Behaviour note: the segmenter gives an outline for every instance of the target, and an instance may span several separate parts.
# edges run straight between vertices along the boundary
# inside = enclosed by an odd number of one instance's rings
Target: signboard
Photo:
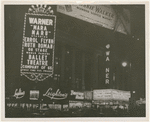
[[[124,10],[123,13],[119,14],[115,12],[118,12],[114,10],[111,6],[107,5],[58,5],[57,7],[57,11],[64,14],[80,19],[84,21],[86,21],[97,25],[106,28],[120,32],[125,34],[130,33],[130,19],[126,19],[127,17],[129,18],[130,16],[129,12],[128,10]],[[127,16],[122,16],[125,15]]]
[[[83,101],[69,101],[69,108],[82,108],[83,106]]]
[[[23,98],[25,94],[25,91],[22,91],[20,87],[19,89],[17,89],[15,90],[14,97],[17,99]]]
[[[131,98],[130,91],[114,90],[112,90],[112,98],[115,100],[128,101],[129,101],[130,96]]]
[[[49,88],[46,92],[46,93],[42,95],[45,96],[51,99],[59,100],[66,99],[68,95],[67,93],[63,93],[65,94],[61,93],[61,92],[58,88],[56,92],[54,92],[53,93],[52,88]]]
[[[112,99],[111,90],[109,89],[103,89],[101,90],[93,90],[93,100],[111,100]]]
[[[39,90],[30,90],[30,100],[38,100],[39,98]]]
[[[91,108],[92,104],[93,103],[88,102],[84,102],[83,106],[87,108]]]
[[[102,101],[105,100],[103,101],[107,100],[105,101],[111,100],[126,101],[128,102],[131,95],[130,96],[130,91],[126,91],[111,89],[102,89],[100,90],[93,90],[93,100],[100,100]]]
[[[84,95],[85,100],[92,100],[92,91],[86,91],[85,90]]]
[[[38,80],[38,81],[42,81],[51,76],[52,76],[54,68],[54,57],[55,37],[56,15],[36,14],[31,13],[27,13],[25,14],[24,23],[23,37],[22,46],[21,65],[21,75],[27,76],[26,77],[29,79],[33,81]]]
[[[78,92],[80,91],[77,92],[73,90],[71,90],[71,94],[69,95],[75,95],[75,99],[84,99],[84,92]]]

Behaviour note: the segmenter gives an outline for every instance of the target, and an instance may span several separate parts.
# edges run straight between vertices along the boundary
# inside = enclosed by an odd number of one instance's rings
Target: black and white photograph
[[[98,3],[94,4],[90,3],[66,4],[53,4],[44,2],[27,4],[10,4],[7,1],[3,6],[3,25],[4,31],[2,36],[4,36],[4,77],[3,84],[4,90],[2,94],[4,94],[3,110],[5,119],[34,118],[60,118],[64,119],[79,118],[83,119],[88,118],[104,119],[111,118],[127,118],[146,119],[148,114],[148,99],[147,94],[148,88],[146,71],[147,67],[146,62],[146,50],[147,38],[146,27],[147,29],[146,20],[147,16],[146,11],[147,7],[146,2],[122,4],[114,4],[113,2],[108,4]]]

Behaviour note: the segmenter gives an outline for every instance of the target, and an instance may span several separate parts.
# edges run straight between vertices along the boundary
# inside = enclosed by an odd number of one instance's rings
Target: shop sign
[[[55,40],[56,20],[56,16],[51,14],[49,9],[51,9],[46,7],[48,6],[36,6],[38,7],[32,6],[32,8],[30,8],[29,13],[27,13],[25,14],[24,23],[23,35],[22,48],[21,63],[20,74],[26,76],[29,80],[36,81],[34,80],[41,81],[42,81],[49,77],[53,75],[54,67],[54,54]]]
[[[39,90],[30,90],[30,100],[38,100],[39,98]]]
[[[89,23],[95,24],[102,27],[117,31],[121,33],[126,34],[130,33],[130,14],[129,10],[125,9],[123,9],[122,13],[118,14],[120,13],[113,9],[112,6],[108,5],[58,5],[57,7],[57,11],[64,14],[80,19],[84,21],[91,22]]]
[[[77,92],[73,90],[71,90],[71,94],[69,95],[75,95],[75,99],[84,99],[84,92]]]
[[[84,98],[87,100],[92,100],[92,91],[85,91],[84,94]]]
[[[17,99],[23,98],[25,94],[25,91],[22,91],[20,87],[19,89],[17,89],[15,90],[14,97]]]
[[[69,101],[69,108],[82,108],[84,103],[82,102],[84,101]]]
[[[51,99],[62,100],[62,99],[66,99],[68,95],[67,93],[63,93],[65,94],[61,93],[61,92],[58,88],[56,92],[54,92],[53,93],[52,88],[49,88],[46,92],[46,93],[42,95],[45,96]]]

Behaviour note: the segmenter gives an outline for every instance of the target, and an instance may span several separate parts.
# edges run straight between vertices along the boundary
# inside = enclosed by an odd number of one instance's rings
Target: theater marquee
[[[21,75],[23,75],[27,77],[29,79],[33,81],[38,80],[38,81],[42,81],[51,76],[52,76],[54,68],[54,57],[55,37],[55,32],[56,20],[56,16],[54,15],[50,15],[52,12],[51,8],[47,8],[47,6],[31,6],[33,7],[29,9],[29,13],[25,13],[24,24],[23,37],[22,46],[21,65]]]

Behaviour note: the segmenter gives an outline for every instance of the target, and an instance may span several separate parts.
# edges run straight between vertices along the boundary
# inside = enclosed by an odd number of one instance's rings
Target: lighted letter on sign
[[[14,95],[15,98],[16,96],[16,99],[20,99],[20,98],[24,97],[25,93],[25,91],[22,91],[20,87],[19,89],[16,89]]]
[[[58,89],[56,92],[56,93],[52,91],[52,88],[49,88],[46,92],[46,93],[42,95],[50,98],[50,99],[54,99],[58,100],[65,99],[67,98],[68,94],[64,93],[66,94],[62,94],[60,90]]]

